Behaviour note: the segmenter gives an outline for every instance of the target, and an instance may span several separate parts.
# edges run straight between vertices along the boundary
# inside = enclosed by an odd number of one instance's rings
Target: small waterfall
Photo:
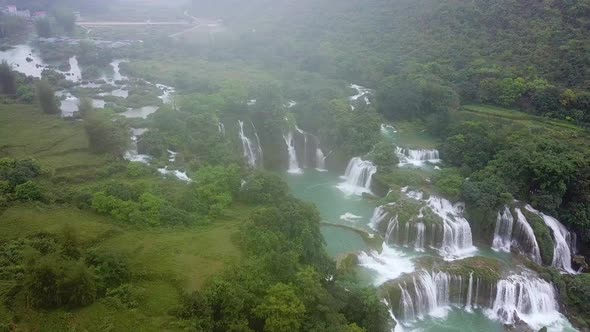
[[[251,120],[252,129],[253,127],[254,134],[256,138],[257,145],[257,149],[259,160],[263,161],[263,152],[261,143],[255,127],[252,121]]]
[[[497,219],[496,223],[492,248],[497,251],[501,251],[510,252],[513,226],[514,220],[512,215],[508,207],[505,205],[501,213],[499,210],[497,214]]]
[[[374,230],[378,230],[378,227],[381,222],[388,216],[388,211],[386,210],[384,205],[381,205],[374,209],[373,214],[368,225]]]
[[[358,254],[359,265],[373,272],[375,275],[373,279],[373,285],[378,286],[386,282],[397,278],[404,273],[410,273],[414,271],[414,265],[411,259],[402,252],[390,247],[383,243],[381,251],[371,250],[367,252],[363,251]]]
[[[326,171],[325,161],[326,157],[321,149],[318,143],[318,147],[316,149],[316,155],[315,153],[316,161],[316,170],[321,171]]]
[[[242,142],[243,150],[244,157],[245,157],[250,167],[256,167],[257,163],[257,156],[251,140],[245,135],[243,125],[243,121],[240,120],[238,121],[240,129],[239,132],[239,136]]]
[[[288,172],[292,174],[301,174],[302,172],[301,168],[299,166],[293,137],[293,133],[289,130],[288,134],[283,136],[286,144],[287,146],[289,158],[289,165]]]
[[[400,161],[399,164],[401,166],[407,165],[422,166],[425,162],[432,163],[440,163],[439,151],[435,149],[430,150],[424,149],[415,150],[398,147],[396,147],[395,153],[397,154]]]
[[[521,320],[525,322],[535,330],[563,319],[563,317],[558,311],[558,305],[554,288],[550,283],[536,277],[523,275],[512,275],[497,282],[495,298],[491,309],[486,310],[486,314],[492,319],[498,320],[505,324],[513,324]]]
[[[466,302],[465,306],[465,310],[467,311],[471,311],[472,309],[472,302],[473,282],[473,271],[471,271],[469,276],[468,289]]]
[[[472,244],[472,235],[470,226],[468,222],[463,216],[464,206],[460,203],[454,205],[448,200],[436,196],[432,196],[426,201],[431,210],[441,218],[443,222],[443,239],[440,251],[446,260],[465,257],[477,249]]]
[[[526,219],[526,218],[520,209],[516,207],[515,211],[517,215],[517,222],[515,226],[513,239],[512,244],[518,248],[523,252],[529,255],[532,261],[537,264],[541,265],[542,263],[539,246],[532,228]]]
[[[403,288],[400,284],[399,286],[401,293],[401,302],[400,304],[403,309],[403,310],[402,314],[405,321],[413,321],[415,320],[415,316],[414,305],[412,298],[409,293],[407,289],[406,290],[407,286],[404,282],[404,286]]]
[[[408,288],[406,284],[400,286],[402,292],[402,296],[400,300],[400,307],[403,314],[403,320],[407,322],[430,315],[439,317],[444,316],[449,308],[450,303],[450,289],[452,277],[448,274],[443,272],[432,272],[422,271],[413,279],[414,288]],[[404,301],[404,292],[408,299]],[[412,315],[405,315],[407,313]]]
[[[221,133],[224,137],[225,135],[225,128],[223,123],[222,122],[218,122],[218,129],[219,133]]]
[[[553,266],[566,272],[572,274],[576,273],[571,266],[571,257],[572,251],[571,246],[573,237],[564,225],[554,218],[534,209],[531,205],[526,205],[526,209],[531,212],[536,214],[541,217],[546,225],[551,229],[554,243],[554,249],[552,265]]]
[[[372,177],[377,171],[377,167],[372,162],[363,160],[359,157],[353,157],[350,161],[343,177],[346,181],[337,186],[339,189],[348,194],[360,195],[363,193],[371,193],[370,187],[371,185]]]
[[[418,251],[424,251],[425,245],[425,241],[424,236],[426,227],[424,223],[420,222],[415,224],[416,230],[416,240],[414,246],[415,250]]]
[[[396,214],[396,216],[390,219],[388,225],[387,229],[385,234],[384,243],[389,244],[391,236],[395,229],[398,228],[399,220],[398,222],[398,217]]]

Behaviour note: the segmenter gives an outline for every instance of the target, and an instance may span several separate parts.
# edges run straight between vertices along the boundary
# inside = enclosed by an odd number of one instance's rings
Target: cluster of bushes
[[[255,210],[241,227],[238,239],[244,253],[243,261],[227,268],[224,272],[210,280],[201,291],[186,296],[182,306],[175,312],[188,328],[203,331],[323,331],[383,331],[389,328],[389,316],[373,288],[363,288],[354,281],[353,276],[336,271],[334,263],[326,254],[322,236],[319,229],[320,217],[318,211],[312,206],[289,196],[284,182],[276,176],[263,172],[258,172],[248,177],[242,189],[245,198],[265,205]]]
[[[39,186],[34,180],[40,175],[41,169],[39,165],[36,161],[29,159],[24,159],[20,160],[9,158],[2,158],[0,161],[0,207],[13,200],[30,201],[38,200],[42,198],[42,191]]]
[[[98,298],[107,296],[128,281],[130,276],[126,261],[122,257],[105,253],[85,250],[79,238],[78,233],[72,228],[66,225],[59,234],[46,233],[42,232],[30,235],[22,239],[0,242],[0,280],[14,281],[15,285],[9,291],[5,299],[7,306],[16,312],[17,308],[31,306],[38,308],[50,309],[63,307],[72,308],[90,305]]]

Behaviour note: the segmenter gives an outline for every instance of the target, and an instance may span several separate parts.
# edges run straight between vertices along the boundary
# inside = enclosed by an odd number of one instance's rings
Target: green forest
[[[590,162],[590,0],[419,0],[274,0],[200,0],[0,1],[0,331],[148,331],[241,332],[530,331],[589,331],[590,325]]]

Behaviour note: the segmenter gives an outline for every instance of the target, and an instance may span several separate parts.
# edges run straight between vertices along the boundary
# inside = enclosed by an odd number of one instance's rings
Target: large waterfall
[[[521,320],[536,330],[563,319],[562,315],[558,311],[558,305],[554,288],[551,284],[543,280],[533,276],[519,275],[512,275],[497,282],[495,299],[492,308],[486,311],[488,316],[493,319],[501,321],[502,323],[511,325]]]
[[[344,175],[342,178],[346,181],[337,186],[339,189],[348,194],[360,195],[364,193],[371,193],[370,186],[371,186],[372,176],[377,172],[377,167],[370,161],[363,160],[359,157],[354,157],[349,162]]]
[[[556,219],[532,208],[530,205],[526,205],[526,209],[542,218],[544,222],[551,230],[554,243],[554,249],[552,265],[553,266],[568,273],[575,273],[571,266],[572,244],[575,244],[575,236],[570,233],[565,226]]]
[[[510,252],[514,219],[507,205],[504,207],[501,213],[500,210],[497,214],[497,218],[494,235],[492,247],[494,250],[501,251]]]
[[[239,136],[241,140],[242,144],[244,157],[246,158],[248,165],[252,167],[256,167],[262,160],[262,149],[259,143],[259,141],[257,138],[258,146],[255,146],[253,142],[247,137],[244,131],[244,125],[243,121],[239,120]],[[256,128],[252,125],[254,132]],[[257,134],[254,135],[258,138]]]
[[[485,308],[484,311],[489,318],[508,325],[513,325],[519,321],[523,321],[536,331],[544,326],[549,326],[567,324],[565,318],[559,313],[555,290],[553,285],[527,272],[511,275],[492,283],[475,276],[473,271],[468,275],[462,276],[440,271],[427,271],[423,270],[406,277],[402,280],[389,285],[390,293],[399,295],[399,305],[396,310],[392,310],[392,314],[396,314],[404,325],[410,325],[417,320],[421,320],[429,316],[444,317],[451,308],[462,308],[467,311],[471,311],[475,308]],[[389,303],[393,304],[392,309],[396,304],[390,299]]]
[[[433,212],[441,218],[443,222],[443,240],[440,249],[442,255],[447,259],[453,259],[465,257],[476,250],[472,242],[472,235],[470,226],[468,222],[463,216],[464,205],[461,202],[454,205],[449,201],[443,198],[435,196],[431,196],[427,201],[427,204]]]
[[[401,220],[396,213],[387,211],[391,209],[396,210],[398,203],[391,203],[376,208],[370,221],[369,226],[374,229],[383,232],[385,243],[398,245],[412,248],[416,251],[423,251],[428,247],[436,249],[447,260],[452,260],[469,256],[477,249],[473,246],[471,229],[469,223],[463,216],[464,207],[462,203],[453,204],[448,200],[434,195],[425,200],[422,192],[407,191],[404,187],[403,191],[409,199],[420,201],[424,204],[419,210],[418,215]],[[438,218],[425,220],[424,215],[426,210],[430,211]],[[402,204],[399,208],[404,209]]]
[[[373,272],[375,275],[373,282],[376,286],[380,285],[390,280],[397,278],[404,273],[409,273],[414,271],[414,265],[409,257],[408,257],[402,252],[390,247],[383,243],[381,251],[372,250],[368,252],[364,251],[358,254],[359,265]]]
[[[299,166],[299,163],[297,159],[297,155],[294,141],[293,137],[293,133],[289,130],[288,134],[283,136],[288,151],[289,161],[288,172],[292,174],[299,174],[303,172]]]
[[[425,162],[432,163],[438,163],[441,161],[440,159],[438,150],[434,149],[429,150],[425,149],[421,149],[415,150],[398,147],[397,146],[395,152],[400,160],[399,165],[402,166],[407,165],[422,166]]]
[[[515,211],[517,215],[517,222],[514,231],[514,239],[511,243],[515,246],[522,252],[529,255],[532,261],[539,265],[542,264],[540,253],[540,249],[533,230],[526,218],[520,209],[516,207]]]

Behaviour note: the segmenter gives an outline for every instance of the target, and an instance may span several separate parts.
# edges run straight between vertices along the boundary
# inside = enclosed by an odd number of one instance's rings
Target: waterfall
[[[505,324],[511,325],[521,320],[525,322],[535,330],[551,324],[564,318],[558,311],[558,305],[554,288],[550,283],[536,277],[523,275],[511,275],[497,283],[495,298],[491,309],[486,310],[486,314],[492,319],[498,320]]]
[[[556,219],[532,208],[530,205],[526,205],[526,209],[531,212],[536,214],[541,217],[546,225],[551,229],[554,243],[554,249],[552,265],[553,266],[566,272],[572,274],[576,273],[571,266],[571,256],[572,250],[570,246],[573,238],[567,228]]]
[[[288,172],[292,174],[301,174],[302,172],[301,168],[299,166],[293,137],[293,133],[289,130],[288,134],[283,136],[284,139],[287,146],[288,153],[289,157],[289,165]]]
[[[369,225],[370,228],[374,230],[378,230],[378,227],[381,222],[388,216],[388,211],[386,210],[384,205],[381,205],[374,209],[373,214],[368,225]]]
[[[404,286],[403,288],[400,284],[399,286],[401,293],[401,300],[400,304],[403,309],[402,315],[403,314],[404,321],[411,321],[415,320],[415,316],[414,305],[412,298],[409,293],[407,289],[406,288],[407,286],[404,282]]]
[[[222,122],[218,122],[218,129],[219,133],[221,133],[224,137],[225,135],[225,128],[223,123]]]
[[[398,216],[396,215],[395,217],[391,218],[388,224],[388,226],[385,234],[384,243],[388,244],[390,243],[390,239],[393,232],[398,226],[399,222],[398,220]]]
[[[469,277],[468,288],[467,297],[466,301],[465,308],[466,311],[470,311],[472,310],[472,306],[473,278],[473,271],[471,271]]]
[[[383,242],[381,252],[371,250],[367,252],[363,251],[358,254],[359,265],[371,271],[375,274],[373,281],[375,286],[381,285],[387,281],[395,279],[404,273],[410,273],[414,271],[414,265],[411,259],[402,252],[390,247]]]
[[[371,193],[370,186],[371,186],[372,176],[377,172],[377,167],[372,162],[363,160],[359,157],[353,157],[350,161],[343,177],[346,181],[337,186],[339,189],[348,194],[360,195],[364,193]]]
[[[415,224],[416,230],[416,240],[414,246],[415,250],[418,251],[424,251],[424,244],[425,242],[424,237],[425,229],[426,227],[424,223],[420,222]]]
[[[263,152],[261,143],[255,127],[252,121],[251,120],[251,124],[254,132],[255,138],[256,136],[257,148],[258,156],[261,161],[263,160]]]
[[[464,206],[460,203],[454,205],[446,199],[435,196],[431,196],[427,201],[427,205],[431,208],[431,210],[441,218],[443,222],[443,239],[440,251],[446,260],[466,257],[469,254],[476,250],[472,242],[472,235],[470,226],[468,222],[463,216],[463,212]]]
[[[515,226],[513,239],[512,244],[518,248],[523,252],[528,254],[533,262],[540,265],[542,264],[539,246],[532,228],[526,219],[526,218],[520,209],[516,207],[515,211],[517,215],[517,222]]]
[[[440,317],[444,316],[449,309],[450,301],[450,287],[452,277],[446,273],[442,272],[433,272],[421,271],[413,281],[414,288],[409,290],[406,284],[400,285],[402,296],[400,301],[401,312],[404,314],[402,319],[406,322],[429,315]],[[408,300],[404,300],[404,292],[407,296]],[[413,293],[413,298],[410,294]],[[412,315],[405,315],[407,313]]]
[[[440,163],[439,151],[435,149],[430,150],[424,149],[415,150],[398,147],[397,146],[395,152],[400,160],[399,165],[402,166],[407,165],[422,166],[425,162],[432,163]]]
[[[316,161],[316,170],[321,171],[326,171],[325,161],[326,157],[321,149],[318,143],[318,147],[316,149],[316,155],[315,153]]]
[[[513,225],[514,221],[513,217],[508,207],[505,205],[502,212],[498,211],[497,215],[497,219],[496,223],[492,248],[497,251],[501,251],[510,252]]]
[[[243,125],[243,121],[240,120],[238,121],[240,129],[239,132],[239,136],[242,142],[243,152],[244,156],[246,159],[250,167],[256,167],[257,163],[257,156],[252,143],[250,139],[245,135]]]

